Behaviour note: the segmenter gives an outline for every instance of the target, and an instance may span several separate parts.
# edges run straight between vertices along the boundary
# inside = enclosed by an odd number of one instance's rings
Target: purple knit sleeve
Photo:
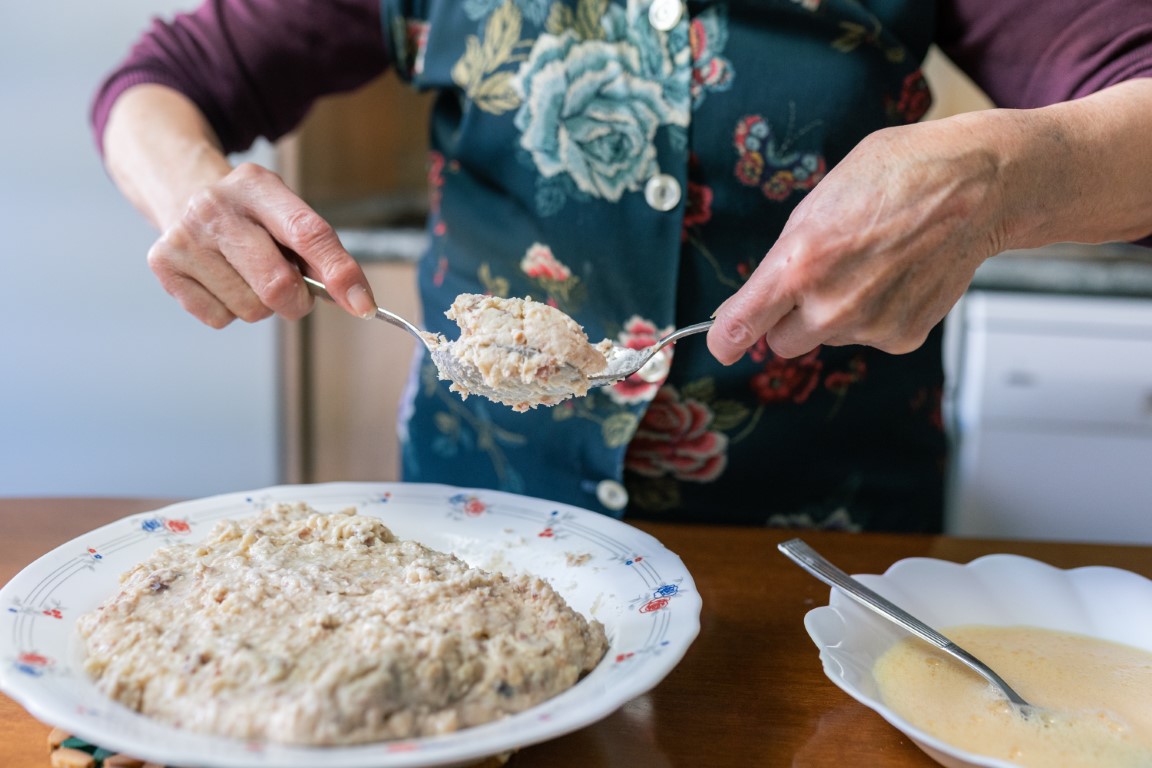
[[[1152,0],[950,0],[943,4],[937,40],[942,50],[982,88],[999,107],[1032,108],[1081,97],[1128,79],[1152,76]],[[1140,245],[1152,247],[1152,236],[1136,242]]]
[[[1124,80],[1152,76],[1152,0],[948,0],[942,4],[937,40],[941,47],[999,106],[1021,108],[1036,107],[1083,96]]]
[[[318,96],[357,88],[383,72],[388,64],[387,46],[381,25],[380,0],[208,0],[192,13],[178,14],[169,21],[155,19],[121,64],[106,77],[94,99],[91,112],[92,128],[100,150],[111,105],[127,88],[144,83],[162,84],[180,91],[201,109],[228,152],[246,149],[257,137],[278,138],[297,126]]]

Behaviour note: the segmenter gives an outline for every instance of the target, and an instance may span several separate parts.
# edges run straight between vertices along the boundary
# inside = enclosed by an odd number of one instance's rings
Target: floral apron
[[[919,68],[933,34],[934,4],[923,0],[750,0],[726,3],[673,0],[383,0],[384,22],[393,65],[415,89],[436,91],[430,135],[431,243],[419,271],[427,327],[454,339],[459,330],[440,313],[461,292],[533,297],[573,315],[594,342],[606,337],[639,348],[675,327],[702,321],[746,280],[779,233],[794,206],[866,133],[921,118],[931,100]],[[626,517],[878,530],[938,530],[941,524],[946,443],[941,423],[941,332],[938,327],[919,351],[898,357],[863,347],[822,348],[796,359],[780,359],[761,343],[734,366],[719,366],[698,336],[677,343],[667,379],[654,385],[631,380],[555,406],[519,413],[476,396],[463,400],[438,379],[427,357],[418,362],[402,415],[404,479],[504,489]]]

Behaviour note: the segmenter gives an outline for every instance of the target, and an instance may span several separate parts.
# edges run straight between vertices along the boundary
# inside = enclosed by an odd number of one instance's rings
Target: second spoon
[[[1031,706],[992,669],[942,634],[869,588],[830,562],[800,539],[791,539],[778,545],[779,550],[811,574],[883,617],[893,622],[960,661],[985,679],[1001,692],[1010,702],[1023,708]]]

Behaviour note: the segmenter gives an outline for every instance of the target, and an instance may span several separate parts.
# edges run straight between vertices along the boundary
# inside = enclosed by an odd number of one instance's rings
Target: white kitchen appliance
[[[1062,295],[971,290],[949,317],[948,339],[950,384],[945,403],[954,441],[947,532],[967,536],[1152,543],[1152,299]]]

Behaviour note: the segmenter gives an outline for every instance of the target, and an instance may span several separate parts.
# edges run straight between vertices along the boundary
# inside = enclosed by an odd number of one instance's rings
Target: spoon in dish
[[[991,668],[939,632],[872,590],[830,562],[800,539],[791,539],[778,545],[779,550],[815,577],[837,589],[850,598],[952,656],[981,676],[996,688],[1013,704],[1018,706],[1025,715],[1031,705],[1013,689]]]

